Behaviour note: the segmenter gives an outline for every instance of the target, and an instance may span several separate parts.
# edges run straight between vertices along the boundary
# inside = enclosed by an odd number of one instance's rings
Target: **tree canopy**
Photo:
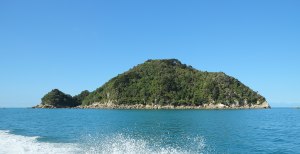
[[[74,100],[71,95],[66,94],[57,89],[53,89],[53,90],[46,94],[42,99],[42,105],[48,105],[56,107],[73,107],[77,105],[78,104],[75,104]]]
[[[82,91],[80,94],[79,94],[73,97],[74,102],[77,106],[82,104],[83,100],[91,93],[87,90]]]
[[[95,102],[104,103],[110,101],[114,102],[116,104],[148,104],[171,105],[177,106],[180,105],[191,105],[196,106],[211,103],[222,103],[226,105],[229,105],[233,103],[243,105],[244,103],[251,104],[255,104],[264,102],[265,98],[252,90],[233,77],[231,77],[222,72],[214,73],[205,72],[197,70],[192,67],[182,63],[176,59],[164,59],[162,60],[149,60],[144,63],[134,67],[128,71],[113,78],[102,86],[89,94],[83,101],[83,105],[88,105]]]
[[[89,105],[96,102],[99,103],[104,103],[111,102],[117,105],[128,105],[140,104],[149,105],[198,106],[211,103],[214,104],[221,103],[225,105],[238,104],[238,105],[251,104],[260,104],[266,101],[265,98],[242,83],[238,80],[221,72],[205,72],[197,70],[192,67],[182,63],[176,59],[164,59],[162,60],[149,60],[142,64],[140,64],[125,72],[113,78],[99,88],[92,92],[86,90],[73,97],[58,90],[59,89],[54,89],[42,98],[42,105],[49,105],[57,107],[72,107],[80,105]]]

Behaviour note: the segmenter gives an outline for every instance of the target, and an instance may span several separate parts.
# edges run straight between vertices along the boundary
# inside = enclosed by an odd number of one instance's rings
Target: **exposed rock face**
[[[271,108],[269,104],[267,102],[261,103],[263,104],[250,105],[246,105],[242,106],[232,105],[228,106],[220,103],[218,104],[206,104],[202,106],[182,106],[164,105],[165,106],[159,105],[145,105],[141,104],[129,105],[117,105],[113,103],[110,102],[102,104],[103,103],[93,103],[92,105],[84,106],[80,106],[74,107],[72,108],[85,109],[267,109]],[[59,108],[51,105],[38,105],[33,107],[34,108],[41,108],[52,109]]]
[[[40,104],[31,108],[58,108],[52,105],[46,105],[48,104],[44,105]]]
[[[268,102],[266,101],[261,104],[257,104],[250,107],[252,108],[267,108],[265,109],[270,108],[271,108]]]
[[[249,105],[237,106],[233,104],[233,105],[228,106],[220,103],[218,104],[206,104],[202,106],[183,106],[163,105],[147,105],[141,104],[127,105],[121,104],[123,105],[117,105],[113,103],[109,102],[105,103],[94,103],[90,105],[86,106],[78,106],[77,108],[87,109],[91,108],[89,109],[267,109],[271,108],[267,102],[261,103],[263,104]]]

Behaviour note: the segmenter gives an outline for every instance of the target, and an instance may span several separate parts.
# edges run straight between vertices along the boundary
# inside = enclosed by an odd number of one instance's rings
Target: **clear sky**
[[[91,91],[102,85],[111,78],[148,59],[169,58],[175,58],[200,70],[213,71],[222,71],[231,76],[235,77],[267,98],[268,102],[273,106],[300,106],[300,0],[188,0],[184,1],[168,0],[114,0],[100,1],[84,0],[80,1],[72,0],[0,0],[0,107],[28,107],[40,103],[40,98],[49,91],[55,88],[59,88],[64,92],[73,95],[77,94],[86,89]]]

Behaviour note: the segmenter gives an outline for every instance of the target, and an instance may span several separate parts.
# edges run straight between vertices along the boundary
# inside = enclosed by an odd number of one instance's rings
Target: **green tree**
[[[41,99],[42,101],[42,105],[50,105],[56,107],[72,107],[76,106],[76,104],[72,97],[72,96],[69,95],[64,93],[57,89],[53,89],[52,91],[48,93]]]
[[[80,94],[79,94],[73,97],[74,102],[76,106],[81,105],[83,104],[83,100],[91,93],[87,90],[82,91]]]
[[[103,103],[111,100],[118,104],[159,104],[163,105],[170,104],[179,106],[180,105],[202,105],[213,102],[218,103],[224,103],[229,105],[234,103],[237,101],[243,103],[245,99],[250,104],[256,104],[258,100],[261,103],[265,101],[265,98],[255,92],[236,79],[227,75],[223,72],[215,73],[205,72],[197,70],[190,66],[183,64],[178,59],[164,59],[160,60],[148,60],[144,63],[140,64],[121,74],[113,78],[96,90],[76,102],[83,102],[84,105],[88,105],[97,102]]]

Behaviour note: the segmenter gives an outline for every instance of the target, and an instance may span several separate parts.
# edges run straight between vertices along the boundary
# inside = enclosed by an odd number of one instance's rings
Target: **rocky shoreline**
[[[52,109],[59,108],[66,108],[85,109],[147,109],[151,110],[152,109],[156,110],[163,109],[267,109],[271,108],[269,104],[266,102],[261,103],[263,104],[257,104],[253,105],[249,104],[241,106],[233,104],[233,105],[228,106],[220,103],[218,104],[206,104],[202,106],[183,106],[163,105],[145,105],[141,104],[129,105],[118,105],[111,103],[94,103],[91,105],[85,106],[67,107],[63,107],[47,105],[39,105],[32,107],[35,108],[54,108]]]

